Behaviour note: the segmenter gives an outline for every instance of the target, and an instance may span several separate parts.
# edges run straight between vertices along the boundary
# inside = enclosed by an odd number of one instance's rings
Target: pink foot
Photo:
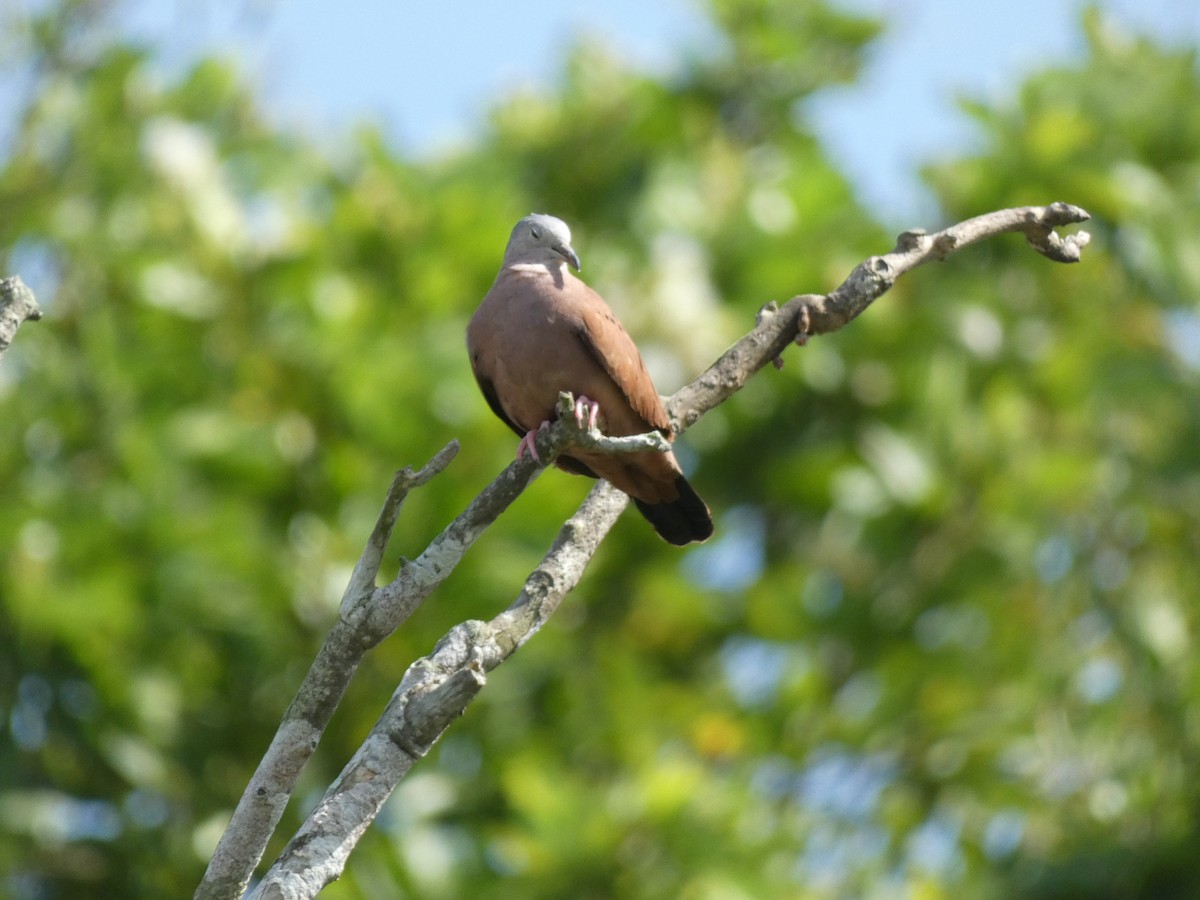
[[[536,447],[536,439],[541,433],[550,427],[549,421],[543,421],[536,429],[528,431],[518,444],[516,457],[518,461],[523,460],[526,452],[537,462],[541,463]]]
[[[574,414],[577,425],[580,429],[584,429],[584,423],[586,419],[586,430],[590,431],[595,430],[600,405],[581,394],[575,403]]]

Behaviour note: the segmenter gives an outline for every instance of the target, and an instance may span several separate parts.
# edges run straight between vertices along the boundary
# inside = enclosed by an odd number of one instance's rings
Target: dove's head
[[[579,271],[580,261],[572,246],[570,229],[563,220],[544,214],[532,214],[520,220],[514,227],[507,245],[503,261],[505,266],[516,264],[542,264],[554,267],[564,261]]]

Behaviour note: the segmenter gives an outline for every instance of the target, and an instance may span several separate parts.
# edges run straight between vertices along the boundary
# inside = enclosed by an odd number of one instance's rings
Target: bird
[[[469,322],[466,338],[472,371],[489,406],[521,439],[516,453],[519,460],[527,452],[537,460],[536,437],[555,417],[560,392],[569,392],[576,400],[576,420],[609,436],[627,436],[656,430],[672,441],[674,437],[666,410],[635,343],[601,296],[569,270],[580,271],[580,260],[572,245],[570,228],[561,218],[531,213],[513,226],[498,275]],[[605,479],[631,497],[640,512],[663,539],[677,546],[706,540],[714,533],[711,511],[688,482],[671,450],[613,454],[574,448],[556,459],[556,466],[572,473]]]

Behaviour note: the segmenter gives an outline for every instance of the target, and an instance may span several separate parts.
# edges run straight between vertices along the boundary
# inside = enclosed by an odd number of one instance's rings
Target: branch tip
[[[460,442],[456,439],[451,439],[446,445],[431,458],[429,462],[418,471],[414,477],[413,485],[418,486],[422,485],[446,469],[457,455],[461,448]]]
[[[32,290],[26,286],[20,276],[12,276],[0,280],[0,357],[8,349],[20,325],[25,321],[38,321],[44,316]]]

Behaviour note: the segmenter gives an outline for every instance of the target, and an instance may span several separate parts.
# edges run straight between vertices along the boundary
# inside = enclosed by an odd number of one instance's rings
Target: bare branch
[[[195,898],[234,898],[242,896],[265,847],[281,817],[302,770],[314,752],[363,655],[399,627],[452,571],[472,544],[542,470],[542,466],[528,459],[510,464],[416,559],[404,564],[394,580],[376,588],[375,579],[399,510],[409,490],[427,482],[447,466],[458,451],[458,442],[451,442],[417,473],[405,468],[394,478],[378,520],[343,595],[340,614],[302,682],[269,747],[250,780],[213,855]],[[565,415],[538,439],[546,461],[574,445],[614,452],[667,448],[660,434],[611,439],[578,427],[572,415]],[[559,401],[574,406],[569,394]]]
[[[461,449],[457,440],[453,440],[416,473],[409,466],[396,473],[375,526],[352,574],[342,600],[342,608],[352,605],[357,599],[374,591],[379,568],[401,507],[411,488],[422,486],[446,468]]]
[[[255,890],[257,898],[310,898],[341,873],[351,850],[395,786],[483,687],[487,674],[536,633],[580,578],[600,543],[629,501],[625,495],[601,480],[567,522],[513,604],[490,622],[466,621],[450,631],[429,655],[412,664],[371,734]],[[367,591],[367,571],[372,583],[399,504],[396,481],[344,599],[341,615],[287,713],[276,738],[243,797],[217,852],[196,897],[240,897],[300,772],[365,651],[391,633],[449,573],[477,537],[542,470],[529,460],[514,462],[390,584]],[[934,234],[912,231],[900,235],[895,250],[862,263],[829,295],[799,295],[781,306],[770,303],[761,310],[755,328],[732,346],[698,378],[667,399],[667,408],[678,433],[740,389],[757,370],[777,359],[790,344],[839,329],[862,312],[904,273],[992,235],[1023,231],[1035,250],[1058,262],[1077,261],[1089,237],[1083,232],[1061,239],[1052,228],[1089,218],[1079,207],[1057,204],[1004,210],[974,218]],[[652,434],[617,440],[580,430],[571,415],[561,415],[554,426],[538,438],[539,454],[548,459],[576,444],[617,453],[659,448]],[[570,411],[569,395],[563,395],[560,410]],[[270,817],[256,812],[270,806]]]
[[[629,502],[627,496],[601,480],[561,530],[552,547],[527,580],[515,603],[490,622],[468,621],[456,626],[438,644],[431,655],[412,663],[380,719],[328,792],[251,895],[254,900],[311,897],[340,874],[352,849],[397,784],[464,710],[486,682],[486,673],[502,663],[546,622],[564,596],[577,584],[599,544]]]
[[[390,632],[378,632],[378,622],[367,622],[366,612],[384,592],[394,592],[411,566],[405,566],[391,584],[376,589],[374,580],[400,508],[409,490],[427,482],[449,464],[459,448],[453,441],[417,473],[405,468],[393,481],[378,520],[344,594],[340,614],[297,691],[269,747],[250,780],[211,859],[205,875],[195,894],[197,898],[240,898],[284,810],[304,766],[314,752],[364,653]],[[531,464],[509,466],[434,543],[446,540],[447,533],[473,531],[476,535],[505,508],[540,470]],[[412,593],[424,592],[418,599],[406,598],[404,605],[410,612],[450,572],[446,569],[439,578],[406,579]],[[472,540],[462,543],[462,553],[469,545]],[[396,617],[397,626],[407,615]]]
[[[1010,232],[1024,232],[1032,248],[1056,262],[1076,262],[1090,238],[1085,231],[1062,238],[1053,231],[1053,227],[1086,221],[1090,214],[1078,207],[1061,202],[1044,207],[1023,207],[997,211],[976,217],[932,234],[917,230],[901,233],[892,252],[871,257],[856,267],[844,282],[827,295],[800,295],[779,306],[771,301],[760,310],[756,328],[732,346],[705,372],[670,398],[666,407],[679,433],[687,429],[705,413],[739,390],[765,364],[779,360],[782,352],[792,341],[803,344],[811,336],[835,332],[866,310],[880,296],[891,288],[900,276],[925,263],[938,261],[980,240]]]
[[[43,315],[32,290],[27,287],[19,276],[0,279],[0,357],[1,359],[13,340],[18,329],[25,320],[40,320]]]

